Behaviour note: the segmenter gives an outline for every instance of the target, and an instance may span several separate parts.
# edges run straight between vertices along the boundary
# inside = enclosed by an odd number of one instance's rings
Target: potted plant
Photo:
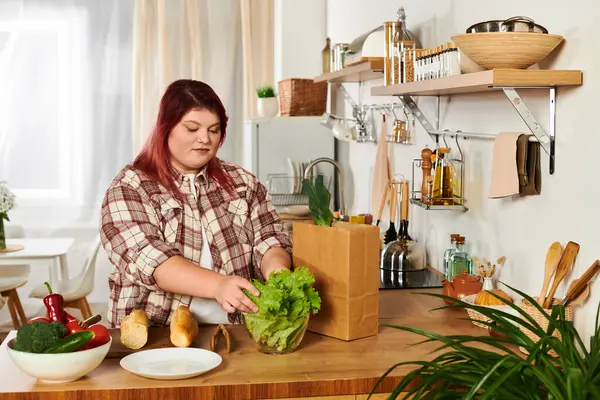
[[[276,117],[279,111],[279,107],[275,92],[273,87],[269,85],[265,85],[257,88],[256,90],[258,98],[257,103],[257,111],[259,116],[265,118]]]
[[[391,367],[377,383],[376,388],[383,378],[400,365],[414,365],[419,367],[403,379],[388,398],[435,399],[538,399],[574,400],[600,399],[600,304],[597,312],[594,333],[587,348],[573,324],[565,318],[565,306],[555,305],[551,314],[546,313],[533,298],[515,289],[511,288],[522,296],[549,320],[548,329],[544,330],[537,321],[520,307],[492,293],[496,297],[518,312],[518,316],[496,309],[480,306],[454,299],[455,304],[442,307],[472,309],[488,317],[492,322],[477,321],[492,328],[497,335],[491,336],[444,336],[431,332],[404,326],[385,325],[418,334],[426,338],[423,342],[439,342],[439,350],[447,350],[430,361],[417,360],[399,363]],[[540,340],[533,340],[524,333],[521,328],[527,328],[538,336]],[[481,345],[492,346],[496,351],[484,350]],[[448,297],[436,294],[425,294],[444,299]]]
[[[4,220],[9,221],[8,212],[14,207],[15,203],[15,198],[14,194],[10,192],[7,185],[5,181],[0,181],[0,250],[6,249],[6,242],[4,226]]]

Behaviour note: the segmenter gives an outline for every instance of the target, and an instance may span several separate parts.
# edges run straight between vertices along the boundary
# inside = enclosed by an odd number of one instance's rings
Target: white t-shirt
[[[199,323],[210,324],[229,324],[228,316],[227,312],[223,309],[217,301],[213,299],[209,299],[193,297],[189,309]],[[204,225],[201,223],[203,241],[203,246],[201,250],[200,265],[202,267],[214,271],[214,266]],[[197,192],[195,184],[195,180],[196,176],[192,174],[187,174],[190,185],[190,189],[196,199],[197,199]]]

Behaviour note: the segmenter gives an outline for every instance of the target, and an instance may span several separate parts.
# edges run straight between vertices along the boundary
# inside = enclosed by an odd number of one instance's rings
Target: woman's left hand
[[[270,264],[272,265],[265,266],[264,269],[263,274],[266,280],[267,279],[268,279],[271,273],[287,269],[289,269],[289,268],[283,265],[277,264]]]

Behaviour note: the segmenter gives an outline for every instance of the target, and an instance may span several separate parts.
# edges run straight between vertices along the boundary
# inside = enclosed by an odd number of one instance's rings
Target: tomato
[[[65,325],[69,333],[68,332],[69,335],[78,332],[85,330],[79,326],[77,320],[69,322]]]
[[[107,328],[103,325],[99,324],[95,324],[87,328],[87,330],[91,331],[95,334],[91,341],[78,350],[85,350],[90,349],[101,346],[109,342],[111,337],[109,332]]]
[[[46,317],[36,317],[31,319],[27,322],[28,324],[37,321],[46,323],[50,323],[51,321]]]

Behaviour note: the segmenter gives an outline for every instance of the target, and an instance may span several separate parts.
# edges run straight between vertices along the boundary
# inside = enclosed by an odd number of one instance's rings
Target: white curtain
[[[239,162],[240,158],[243,122],[242,109],[242,56],[239,0],[137,0],[135,4],[134,63],[134,93],[132,139],[133,143],[132,154],[137,156],[155,122],[160,99],[166,88],[173,80],[188,78],[204,81],[214,89],[224,103],[230,119],[227,131],[228,137],[219,153],[220,158],[233,162]]]
[[[241,8],[241,17],[243,52],[243,79],[244,119],[256,118],[256,87],[264,85],[273,85],[274,81],[274,7],[273,0],[239,0]]]
[[[12,220],[28,228],[48,228],[55,232],[67,227],[83,225],[97,229],[99,206],[108,185],[119,169],[131,159],[131,121],[133,0],[1,0],[0,5],[0,180],[6,180],[17,196],[17,207],[12,214]]]

